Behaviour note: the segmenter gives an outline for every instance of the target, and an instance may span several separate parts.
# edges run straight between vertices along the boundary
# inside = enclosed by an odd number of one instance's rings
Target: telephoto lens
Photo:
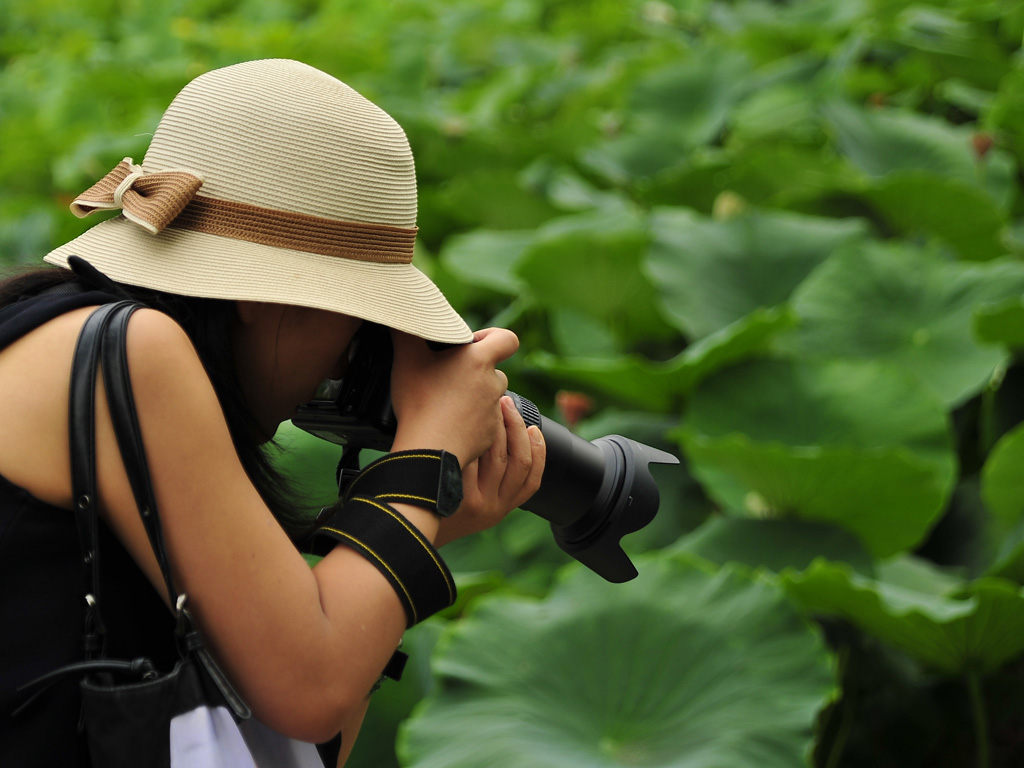
[[[676,456],[618,435],[610,435],[588,442],[557,422],[543,416],[531,401],[509,390],[509,395],[528,426],[537,425],[544,435],[547,449],[546,463],[539,490],[522,508],[549,521],[556,541],[564,551],[610,582],[625,582],[637,576],[636,569],[621,547],[621,538],[644,527],[654,519],[660,503],[659,489],[650,471],[649,464],[679,464]],[[314,400],[300,407],[292,423],[318,437],[345,446],[338,472],[340,485],[357,472],[360,449],[388,451],[397,428],[389,390],[392,351],[388,329],[367,322],[360,331],[345,377],[320,391]]]
[[[608,435],[589,442],[576,435],[562,425],[543,416],[531,401],[509,390],[506,394],[512,399],[527,425],[537,425],[545,437],[547,456],[540,489],[522,508],[548,520],[557,543],[567,553],[610,582],[620,583],[638,576],[636,568],[621,547],[621,537],[643,528],[654,519],[660,504],[660,492],[648,466],[652,464],[679,464],[678,459],[671,454],[618,435]]]

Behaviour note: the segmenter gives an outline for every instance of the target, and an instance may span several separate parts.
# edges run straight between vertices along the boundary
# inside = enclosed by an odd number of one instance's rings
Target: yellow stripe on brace
[[[418,618],[414,602],[411,596],[398,575],[394,572],[383,558],[371,548],[355,537],[345,532],[332,527],[324,526],[322,530],[326,530],[339,535],[357,544],[365,551],[371,555],[392,575],[406,597],[408,604],[413,615],[413,624],[417,623]]]

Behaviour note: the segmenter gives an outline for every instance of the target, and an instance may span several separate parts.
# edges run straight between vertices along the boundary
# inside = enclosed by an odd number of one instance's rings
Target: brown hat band
[[[195,195],[202,182],[197,176],[184,171],[163,171],[145,174],[126,157],[121,163],[71,204],[72,212],[81,217],[98,210],[120,208],[125,216],[154,234],[168,227],[192,231],[274,247],[378,263],[411,263],[417,229],[367,223],[342,221]]]
[[[195,231],[264,245],[363,261],[383,263],[412,263],[417,228],[408,229],[379,224],[337,221],[298,213],[280,211],[246,204],[196,196],[170,224],[171,228]]]

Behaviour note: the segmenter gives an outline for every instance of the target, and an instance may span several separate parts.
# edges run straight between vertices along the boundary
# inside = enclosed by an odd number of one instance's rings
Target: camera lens
[[[512,399],[527,425],[537,425],[544,435],[547,453],[540,489],[522,508],[548,520],[557,543],[566,552],[608,581],[623,582],[636,577],[637,571],[621,547],[620,538],[644,527],[654,519],[660,503],[660,494],[648,467],[650,463],[679,464],[678,459],[670,454],[618,435],[609,435],[590,442],[579,437],[560,424],[544,417],[531,401],[509,390],[506,394]]]

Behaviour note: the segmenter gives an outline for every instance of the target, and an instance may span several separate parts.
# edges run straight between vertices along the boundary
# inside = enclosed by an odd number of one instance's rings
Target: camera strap
[[[443,517],[452,515],[461,503],[463,493],[461,469],[458,460],[454,455],[442,450],[424,450],[399,451],[385,455],[369,464],[348,483],[343,494],[343,501],[358,496],[371,498],[386,503],[404,503],[425,508]]]
[[[393,587],[406,613],[408,628],[453,604],[457,593],[453,577],[440,555],[427,538],[394,508],[385,502],[363,496],[340,500],[333,508],[327,521],[314,532],[311,547],[313,554],[324,555],[337,544],[343,544],[358,552],[377,568]]]

